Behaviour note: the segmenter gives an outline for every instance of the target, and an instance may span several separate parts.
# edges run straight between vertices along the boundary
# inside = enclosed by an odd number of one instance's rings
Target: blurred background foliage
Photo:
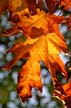
[[[18,73],[20,71],[21,67],[25,62],[25,60],[22,60],[22,59],[18,61],[16,65],[11,69],[8,71],[3,71],[1,67],[3,66],[10,61],[11,61],[14,55],[11,52],[7,53],[6,52],[8,49],[12,47],[15,43],[16,42],[20,43],[19,42],[20,40],[24,42],[26,38],[20,33],[16,34],[18,35],[13,36],[13,35],[9,37],[2,36],[2,34],[1,33],[6,31],[7,29],[11,27],[11,23],[9,21],[8,23],[9,16],[9,12],[5,12],[5,13],[1,15],[0,20],[0,108],[63,108],[63,105],[61,101],[54,97],[52,95],[54,87],[53,86],[50,74],[42,61],[40,62],[41,68],[41,75],[43,83],[43,86],[42,93],[41,93],[37,90],[34,88],[33,87],[32,94],[33,96],[24,103],[22,103],[19,97],[18,97],[16,89],[18,81],[17,83],[17,79]],[[69,30],[68,32],[67,27],[66,25],[60,25],[60,29],[61,31],[64,35],[65,36],[68,48],[68,49],[69,54],[71,51],[71,31]],[[66,80],[59,74],[57,74],[57,78],[58,78],[60,82],[65,83],[66,83]],[[64,61],[65,64],[69,59],[71,62],[71,57],[67,57],[61,54],[60,55]],[[67,12],[62,13],[66,16],[70,13],[68,12]],[[61,10],[59,10],[55,13],[57,13]],[[71,73],[71,72],[69,72],[69,77]]]

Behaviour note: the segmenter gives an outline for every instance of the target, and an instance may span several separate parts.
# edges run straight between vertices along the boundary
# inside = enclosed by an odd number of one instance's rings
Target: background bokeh
[[[24,36],[20,33],[16,34],[18,35],[13,36],[13,35],[9,37],[2,36],[1,33],[5,31],[10,27],[11,27],[11,23],[9,22],[8,21],[9,16],[9,12],[5,12],[7,13],[2,14],[0,18],[0,108],[63,108],[63,105],[61,101],[54,97],[52,95],[54,87],[53,86],[50,74],[42,61],[40,62],[41,68],[41,75],[40,75],[42,79],[43,85],[42,93],[41,93],[37,90],[34,88],[33,87],[32,94],[32,98],[28,99],[25,103],[22,103],[19,97],[18,97],[16,89],[18,81],[17,83],[17,79],[18,73],[20,71],[21,67],[25,62],[25,61],[21,59],[17,63],[13,68],[8,71],[3,70],[1,67],[5,65],[7,63],[12,60],[13,56],[13,54],[11,52],[7,53],[5,52],[14,45],[15,41],[21,39],[23,41],[25,41],[25,36]],[[60,25],[60,29],[61,31],[64,35],[65,36],[68,48],[68,52],[70,53],[71,49],[71,31],[69,30],[67,30],[67,26],[65,25]],[[71,59],[70,57],[65,56],[61,54],[60,55],[64,62],[65,63],[69,60]],[[65,83],[66,83],[66,80],[59,74],[57,74],[57,76],[60,82]],[[68,16],[68,12],[67,12],[62,13],[66,16],[67,14]],[[56,13],[57,15],[60,10],[59,10]],[[70,72],[69,73],[70,75]]]

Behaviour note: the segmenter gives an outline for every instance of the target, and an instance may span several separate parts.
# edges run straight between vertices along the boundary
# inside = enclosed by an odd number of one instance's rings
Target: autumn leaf
[[[61,84],[59,85],[58,83],[57,84],[59,86],[59,90],[57,89],[54,91],[54,96],[57,96],[57,98],[59,98],[62,101],[63,101],[65,107],[66,106],[67,108],[70,108],[71,107],[71,104],[70,104],[71,103],[71,78],[69,82],[63,85]],[[57,88],[58,88],[58,87]]]
[[[31,0],[31,3],[30,0],[9,0],[9,8],[12,12],[19,11],[24,10],[22,9],[29,8],[31,11],[31,9],[35,9],[36,7],[36,1],[35,0]]]
[[[65,96],[63,99],[65,102],[65,106],[67,106],[69,108],[71,107],[71,79],[68,83],[63,86],[64,91],[66,95]]]
[[[12,14],[10,20],[12,24],[13,22],[13,26],[10,30],[6,30],[8,31],[2,35],[10,36],[11,34],[13,35],[18,33],[19,32],[23,33],[27,36],[29,36],[33,38],[35,38],[37,35],[37,37],[41,36],[41,30],[42,32],[43,33],[48,31],[51,32],[55,32],[58,34],[56,35],[61,35],[59,29],[59,25],[57,24],[60,24],[62,22],[68,22],[67,24],[71,25],[70,24],[70,19],[69,21],[65,18],[62,16],[57,16],[53,14],[53,15],[46,14],[43,10],[41,10],[38,8],[35,9],[36,13],[34,15],[30,12],[29,8],[25,8],[27,9],[24,9],[20,11],[16,12],[18,11],[14,11]],[[39,25],[39,19],[41,23]],[[46,29],[49,28],[49,30]],[[61,37],[63,37],[62,35]]]
[[[59,2],[59,6],[62,7],[64,7],[64,10],[68,10],[71,6],[71,0],[60,0]]]
[[[66,20],[67,26],[68,24],[68,29],[71,30],[71,13]]]
[[[8,9],[8,0],[0,0],[0,14],[4,12],[4,11]]]
[[[23,4],[22,0],[0,0],[0,13],[2,13],[7,10],[11,11],[15,11],[20,7],[22,7],[22,2]]]
[[[23,1],[21,0],[9,0],[9,8],[11,11],[15,11],[19,8],[23,6],[22,5]]]
[[[57,1],[55,0],[45,0],[46,2],[46,4],[48,8],[50,14],[53,14],[54,13],[56,9]],[[52,7],[52,8],[51,9],[51,7]]]
[[[29,0],[9,0],[9,7],[7,8],[11,9],[9,10],[13,12],[11,13],[18,11],[20,11],[26,8],[28,8],[32,7],[31,6],[35,7],[33,5],[35,4],[35,0],[31,0],[31,3]],[[30,2],[30,4],[28,3]],[[29,7],[29,6],[30,6],[30,7]]]
[[[1,34],[3,35],[1,36],[6,36],[7,37],[15,35],[19,33],[23,33],[22,32],[21,30],[17,30],[19,29],[15,26],[10,28]]]
[[[9,10],[13,12],[12,13],[17,11],[21,11],[27,8],[29,9],[32,14],[33,14],[37,11],[36,10],[37,7],[41,9],[45,9],[44,8],[43,0],[38,0],[38,2],[35,1],[37,0],[30,0],[32,1],[28,0],[9,0]]]
[[[65,53],[67,48],[65,40],[59,29],[59,24],[63,23],[63,21],[66,25],[67,23],[68,29],[71,29],[71,15],[65,18],[64,16],[59,16],[60,15],[62,11],[60,12],[58,16],[54,14],[54,13],[56,10],[56,8],[62,8],[63,6],[63,10],[67,10],[70,9],[71,5],[71,0],[45,0],[48,10],[47,14],[44,10],[45,10],[45,8],[43,0],[4,0],[0,0],[0,14],[2,14],[5,10],[9,10],[10,12],[10,16],[9,20],[12,25],[12,28],[6,30],[6,32],[1,35],[3,36],[7,36],[14,35],[20,32],[21,33],[26,36],[26,41],[23,42],[21,39],[17,40],[16,41],[13,47],[7,51],[7,53],[10,52],[14,53],[14,56],[12,60],[7,64],[3,67],[3,69],[8,70],[14,66],[18,61],[20,59],[26,59],[26,63],[23,65],[21,70],[19,73],[18,78],[18,82],[17,91],[19,96],[23,102],[32,96],[32,94],[31,92],[33,88],[39,89],[41,93],[43,84],[42,80],[40,76],[40,72],[41,70],[40,65],[40,61],[42,60],[48,69],[51,75],[54,87],[54,95],[59,97],[59,98],[65,102],[65,106],[66,106],[69,108],[71,107],[70,102],[71,104],[71,81],[63,85],[59,82],[56,76],[56,72],[60,72],[67,80],[67,72],[65,69],[65,68],[64,64],[59,55],[62,51],[63,52]]]
[[[62,49],[61,47],[60,49],[60,46],[64,48],[63,49],[66,47],[65,42],[63,42],[55,33],[52,33],[44,35],[43,36],[38,38],[38,39],[33,46],[31,50],[29,50],[30,54],[30,58],[29,59],[23,67],[20,73],[19,74],[18,85],[17,90],[18,88],[18,93],[22,100],[23,101],[28,97],[32,96],[31,95],[31,91],[33,87],[38,88],[41,92],[42,87],[42,83],[40,79],[40,66],[39,62],[42,60],[43,60],[50,72],[52,76],[53,81],[55,78],[56,80],[56,71],[62,72],[61,73],[61,74],[63,73],[66,78],[67,76],[67,74],[65,70],[64,65],[62,61],[58,55],[59,53]],[[27,87],[28,89],[30,91],[27,91]],[[32,77],[35,76],[35,79]],[[58,42],[58,43],[55,42],[59,41]],[[54,50],[51,50],[52,49]]]
[[[43,9],[44,5],[43,6],[43,1],[42,0],[38,0],[38,3],[36,3],[36,0],[30,0],[32,1],[28,0],[0,0],[0,14],[7,10],[11,11],[11,15],[13,12],[24,10],[26,8],[27,8],[31,11],[35,12],[36,8],[39,7],[41,9]]]
[[[63,7],[63,10],[69,10],[71,6],[71,0],[45,0],[50,14],[53,14],[55,11],[57,6],[58,7]],[[52,8],[51,9],[51,7],[52,7]]]
[[[58,17],[55,15],[51,15],[47,14],[42,10],[38,9],[40,8],[36,9],[37,13],[34,15],[30,15],[30,12],[28,8],[25,9],[19,12],[15,12],[12,16],[12,20],[11,18],[12,22],[14,18],[15,20],[14,21],[16,22],[14,22],[17,29],[17,30],[22,31],[25,35],[25,36],[29,37],[27,36],[34,38],[36,37],[36,36],[35,36],[37,32],[37,36],[38,37],[41,36],[41,30],[42,32],[42,33],[46,33],[47,31],[52,33],[53,32],[57,33],[57,35],[61,36],[62,39],[63,37],[59,30],[59,25],[57,24],[59,24],[63,21],[65,21],[65,18],[61,16],[58,16]],[[20,20],[17,20],[18,18]],[[40,19],[40,24],[39,22]],[[16,17],[17,19],[15,19]]]
[[[31,50],[32,46],[33,45],[29,45],[29,48],[27,44],[26,47],[21,41],[20,45],[16,45],[14,46],[9,50],[8,51],[8,52],[12,52],[15,56],[15,57],[8,65],[4,66],[3,70],[4,68],[4,70],[7,69],[8,70],[14,66],[20,58],[24,57],[25,53],[27,53],[30,48]],[[20,51],[19,52],[19,53],[16,52]]]
[[[52,34],[48,34],[47,36],[43,36],[42,38],[40,37],[32,47],[32,49],[30,49],[30,57],[26,64],[23,67],[20,73],[19,74],[19,81],[18,88],[19,96],[22,98],[23,102],[26,98],[31,96],[31,89],[34,87],[38,88],[41,92],[42,87],[41,84],[42,85],[41,81],[39,75],[40,77],[40,66],[39,64],[40,60],[43,60],[49,69],[50,70],[51,68],[51,72],[53,73],[51,73],[53,76],[53,78],[56,78],[55,74],[55,70],[56,72],[57,70],[61,72],[62,70],[64,74],[66,77],[66,71],[64,69],[64,65],[62,61],[60,59],[57,54],[58,54],[59,51],[58,50],[56,47],[54,47],[55,40],[54,39],[52,44],[52,37],[57,37],[54,33]],[[5,67],[4,68],[8,69],[10,68],[17,62],[17,59],[19,59],[20,55],[20,54],[23,55],[21,54],[23,53],[24,55],[24,47],[22,50],[22,44],[21,47],[15,47],[15,51],[13,47],[14,54],[15,53],[17,54],[15,58],[14,61],[16,61],[15,63],[13,61],[10,63]],[[19,49],[20,52],[20,48],[21,49],[22,53],[21,53],[19,54],[17,53]],[[24,74],[28,75],[27,77],[26,75],[25,83],[24,80],[24,76],[25,78]],[[35,78],[37,75],[38,79],[37,77],[34,81],[33,76],[34,74]],[[52,68],[55,66],[56,66],[56,68]],[[52,53],[51,50],[51,49],[53,49]],[[59,41],[60,41],[59,37],[57,40],[59,39]],[[36,56],[37,51],[38,53]],[[60,61],[61,63],[59,66]],[[29,88],[27,89],[27,86]],[[27,50],[29,51],[28,48]],[[39,53],[38,51],[39,48]],[[28,90],[29,90],[30,91],[26,91]],[[43,45],[42,43],[43,41]],[[47,47],[47,51],[46,49]],[[31,70],[30,68],[31,66]],[[61,71],[60,69],[61,67]],[[37,81],[38,83],[36,83]],[[36,84],[40,84],[38,85]],[[25,89],[24,87],[25,85]],[[28,47],[29,49],[29,46]],[[24,91],[26,92],[23,92]]]
[[[66,77],[67,77],[67,74],[65,70],[64,65],[58,54],[59,54],[60,51],[65,51],[66,47],[66,45],[64,41],[54,33],[48,33],[50,34],[46,33],[48,34],[43,35],[40,37],[35,39],[31,39],[31,38],[25,42],[25,45],[28,47],[25,47],[25,49],[27,48],[28,48],[27,51],[25,50],[25,52],[28,52],[30,53],[30,55],[29,59],[23,67],[20,73],[19,74],[18,88],[16,89],[18,89],[18,93],[22,100],[23,101],[27,99],[27,98],[31,96],[31,91],[33,87],[38,88],[41,92],[42,87],[42,83],[40,77],[40,66],[39,62],[42,60],[43,60],[50,72],[52,76],[53,82],[55,78],[56,80],[56,71],[58,71]],[[16,54],[16,56],[14,60],[16,62],[13,62],[13,61],[4,67],[6,69],[8,69],[12,67],[14,63],[15,64],[16,63],[19,58],[20,60],[20,57],[22,57],[24,53],[23,50],[24,52],[24,47],[23,49],[20,49],[21,53],[20,51],[20,54],[17,53],[18,49],[16,47],[14,51]],[[30,50],[30,45],[32,45],[32,47]],[[35,76],[35,79],[32,77]],[[22,48],[22,46],[19,47]],[[51,50],[52,49],[54,50]]]
[[[64,75],[65,78],[67,78],[67,73],[65,69],[63,61],[60,59],[59,54],[61,51],[66,52],[66,45],[65,40],[59,30],[59,26],[58,24],[64,20],[62,17],[58,17],[58,20],[57,17],[54,15],[50,15],[45,13],[43,10],[37,9],[36,10],[37,13],[33,15],[31,14],[28,8],[27,8],[23,10],[22,11],[13,13],[13,18],[16,14],[18,16],[19,20],[18,19],[16,23],[15,21],[16,26],[15,24],[16,29],[17,29],[21,30],[23,34],[27,37],[27,40],[24,42],[20,42],[20,43],[15,45],[10,51],[14,53],[15,55],[14,59],[9,63],[5,66],[4,65],[4,69],[8,69],[7,70],[14,66],[20,58],[24,58],[26,56],[23,56],[29,52],[29,54],[28,59],[26,63],[22,68],[21,72],[19,74],[18,85],[17,89],[18,93],[22,100],[23,101],[24,101],[29,97],[32,95],[31,92],[32,88],[38,88],[41,92],[42,90],[42,82],[40,76],[40,61],[43,60],[43,61],[47,67],[51,74],[53,82],[54,85],[55,83],[55,79],[57,80],[56,76],[56,72],[59,72]],[[19,53],[16,52],[20,51],[19,52]],[[34,78],[35,76],[35,80]]]

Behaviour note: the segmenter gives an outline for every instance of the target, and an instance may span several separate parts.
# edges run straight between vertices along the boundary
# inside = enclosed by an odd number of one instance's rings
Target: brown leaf
[[[66,17],[66,22],[69,30],[71,30],[71,13],[68,17],[67,19]]]
[[[59,3],[60,8],[61,7],[65,7],[62,9],[67,10],[71,7],[71,0],[60,0]]]
[[[7,10],[8,8],[8,0],[0,0],[0,14]]]
[[[50,14],[53,14],[54,13],[56,9],[57,1],[55,0],[45,0]]]
[[[59,86],[59,89],[56,88],[55,92],[54,90],[54,95],[57,96],[58,96],[58,98],[65,104],[63,105],[67,107],[65,108],[70,108],[71,106],[71,79],[69,82],[63,85],[61,83],[60,86],[57,82],[57,86]]]

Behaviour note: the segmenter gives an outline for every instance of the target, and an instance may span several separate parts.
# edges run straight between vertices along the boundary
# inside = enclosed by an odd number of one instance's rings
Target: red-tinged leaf
[[[71,107],[71,79],[69,82],[63,85],[57,83],[56,90],[54,91],[54,95],[58,97],[64,104],[64,107],[69,108]]]
[[[43,9],[44,5],[43,4],[43,0],[38,0],[38,4],[36,1],[37,0],[30,0],[32,1],[28,0],[9,0],[9,9],[13,12],[19,11],[23,10],[27,8],[30,10],[31,14],[37,13],[36,12],[36,8],[39,7],[41,9]]]
[[[53,14],[55,12],[57,3],[59,3],[55,0],[45,0],[46,2],[46,4],[48,8],[50,14]]]
[[[64,10],[69,10],[69,9],[71,6],[71,0],[61,0],[59,1],[59,5],[61,8],[62,6]]]
[[[0,14],[7,10],[8,8],[8,0],[0,0]]]
[[[38,35],[40,36],[40,34],[42,34],[42,31],[44,32],[44,29],[46,29],[47,28],[45,24],[47,24],[47,21],[46,21],[47,19],[45,20],[45,18],[47,18],[46,15],[44,11],[40,11],[39,9],[37,9],[37,14],[30,16],[30,11],[28,9],[25,9],[24,11],[21,11],[21,12],[16,12],[15,14],[14,13],[12,17],[14,17],[15,15],[19,16],[20,21],[19,22],[16,22],[16,25],[18,29],[20,28],[20,30],[22,30],[23,32],[26,36],[29,36],[33,34],[33,35],[37,35],[35,34],[34,30],[36,30],[36,33],[38,33]],[[40,24],[39,24],[39,20],[40,20]],[[43,29],[41,30],[41,29]],[[35,36],[35,37],[37,37]]]
[[[53,32],[57,33],[57,35],[61,36],[63,39],[63,37],[59,30],[59,25],[58,24],[66,20],[65,19],[65,18],[60,16],[56,17],[58,16],[46,14],[45,12],[39,9],[35,10],[38,12],[34,15],[30,15],[30,11],[27,9],[26,9],[23,11],[14,13],[12,17],[14,20],[15,16],[18,16],[19,20],[20,19],[17,23],[16,21],[15,23],[17,27],[19,31],[20,30],[24,33],[26,37],[33,37],[31,38],[39,37],[41,34],[49,32],[52,33]],[[39,22],[40,19],[40,24]],[[34,32],[35,31],[37,32]]]
[[[2,35],[3,36],[7,36],[7,37],[15,35],[19,33],[19,32],[22,33],[21,29],[20,31],[16,26],[13,27],[9,29],[5,31],[7,32],[3,32]]]
[[[67,25],[69,30],[71,30],[71,13],[68,18],[66,20]]]

